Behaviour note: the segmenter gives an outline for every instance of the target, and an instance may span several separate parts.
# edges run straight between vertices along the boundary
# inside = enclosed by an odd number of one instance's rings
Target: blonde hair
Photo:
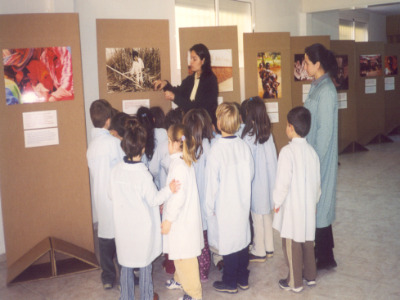
[[[169,127],[168,131],[168,135],[169,139],[173,142],[180,142],[180,150],[182,150],[183,155],[183,159],[188,166],[191,166],[192,162],[196,162],[195,141],[193,137],[187,128],[182,124],[174,124]]]
[[[220,130],[228,134],[235,134],[239,128],[240,126],[240,122],[239,111],[237,107],[232,103],[225,102],[225,103],[220,104],[217,108],[216,112],[216,116],[217,120],[219,123]]]

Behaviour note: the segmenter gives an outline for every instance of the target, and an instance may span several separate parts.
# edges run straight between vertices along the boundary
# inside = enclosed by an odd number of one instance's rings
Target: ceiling
[[[377,5],[370,5],[366,8],[358,9],[361,11],[366,11],[381,14],[386,16],[391,15],[400,15],[400,2],[396,2],[398,3],[379,4]]]

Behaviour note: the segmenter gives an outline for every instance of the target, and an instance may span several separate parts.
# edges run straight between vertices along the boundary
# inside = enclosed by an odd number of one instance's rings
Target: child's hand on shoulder
[[[274,210],[275,213],[278,213],[280,209],[280,207],[275,207]]]
[[[174,179],[170,182],[169,186],[171,191],[171,192],[175,194],[176,193],[180,190],[181,185],[180,182]]]
[[[161,233],[165,235],[168,234],[171,228],[171,222],[167,220],[164,220],[161,225]]]

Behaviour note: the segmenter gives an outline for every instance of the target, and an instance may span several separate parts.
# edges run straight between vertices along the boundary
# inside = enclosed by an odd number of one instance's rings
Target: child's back
[[[208,229],[209,244],[217,249],[221,255],[232,253],[240,250],[247,246],[250,242],[250,226],[249,219],[251,188],[251,182],[253,175],[253,161],[250,150],[246,144],[241,139],[235,136],[218,139],[213,145],[207,159],[207,185],[206,203],[208,220],[209,224]],[[210,227],[210,221],[214,225]]]

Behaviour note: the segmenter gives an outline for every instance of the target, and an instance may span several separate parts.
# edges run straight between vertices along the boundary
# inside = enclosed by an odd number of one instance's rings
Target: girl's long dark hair
[[[205,109],[190,109],[185,115],[183,119],[183,123],[192,135],[194,139],[195,143],[195,149],[196,159],[199,159],[203,153],[203,139],[206,138],[211,142],[213,132],[211,119]]]
[[[147,133],[147,139],[145,148],[145,152],[146,156],[149,161],[152,159],[154,152],[155,145],[154,126],[154,121],[153,116],[149,108],[143,106],[138,109],[137,113],[137,117],[141,125],[146,129]]]
[[[336,76],[338,71],[338,67],[335,55],[334,56],[333,52],[325,48],[326,47],[321,44],[317,43],[311,45],[306,48],[305,49],[305,53],[313,64],[314,64],[319,61],[322,67],[325,72],[330,74],[331,78]]]
[[[246,110],[245,126],[242,133],[242,138],[244,138],[247,133],[250,137],[255,135],[255,144],[259,143],[262,144],[266,142],[269,138],[271,133],[271,123],[267,113],[265,103],[260,97],[256,96],[248,99]]]

